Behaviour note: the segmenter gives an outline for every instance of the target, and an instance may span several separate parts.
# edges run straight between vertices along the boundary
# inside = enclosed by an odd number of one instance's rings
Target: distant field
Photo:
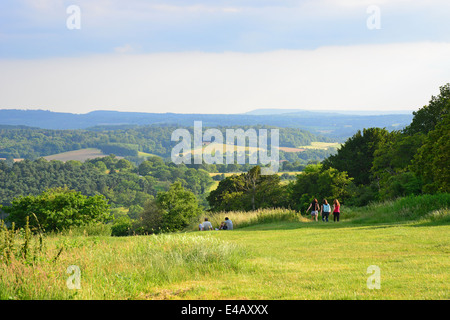
[[[324,142],[312,142],[311,145],[301,146],[297,148],[289,147],[279,147],[278,150],[286,152],[302,152],[307,150],[305,149],[322,149],[324,150],[330,147],[337,147],[341,144],[337,142],[330,143]],[[201,146],[203,151],[207,146],[210,150],[214,150],[213,149],[222,151],[222,153],[226,153],[227,144],[222,144],[213,143],[206,146]],[[255,147],[250,147],[246,145],[245,147],[235,145],[234,150],[238,152],[245,151],[256,152],[261,148]],[[190,149],[184,154],[191,153]],[[198,149],[194,149],[193,151]]]
[[[305,151],[305,148],[299,148],[283,147],[279,147],[279,150],[286,152],[301,152]]]
[[[139,151],[138,154],[139,157],[156,157],[157,155],[149,153]]]
[[[326,149],[331,147],[338,148],[341,144],[342,143],[335,142],[331,143],[325,142],[312,142],[311,145],[307,146],[300,146],[297,148],[304,149],[319,149],[326,150]]]
[[[204,145],[201,147],[203,152],[205,148],[207,148],[212,151],[215,150],[221,151],[224,155],[226,153],[227,149],[227,144],[226,144],[210,143],[212,144]],[[257,147],[242,146],[234,145],[229,145],[228,148],[234,148],[233,150],[237,152],[247,151],[254,152],[258,152],[259,148]],[[187,151],[183,154],[187,154],[199,149],[200,148],[195,148]]]
[[[65,161],[74,160],[83,162],[89,159],[92,159],[102,157],[106,157],[107,155],[101,152],[101,150],[94,148],[85,148],[87,149],[83,149],[66,152],[52,155],[44,157],[42,157],[49,161],[53,160],[57,160],[65,162]],[[119,158],[124,158],[122,157],[116,157]]]

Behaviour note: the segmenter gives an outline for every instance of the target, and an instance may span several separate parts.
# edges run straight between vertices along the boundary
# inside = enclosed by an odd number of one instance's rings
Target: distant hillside
[[[366,115],[336,114],[338,113],[301,111],[288,113],[274,114],[193,114],[124,112],[112,111],[95,111],[85,114],[62,113],[40,110],[10,110],[2,109],[0,113],[0,125],[22,125],[47,129],[84,129],[99,126],[120,126],[125,127],[129,125],[147,125],[151,124],[160,125],[185,126],[193,126],[194,121],[202,121],[205,127],[232,126],[267,125],[281,127],[300,128],[316,134],[321,134],[342,141],[351,136],[358,130],[370,127],[384,127],[389,130],[401,129],[412,121],[412,114]]]
[[[369,110],[367,111],[363,110],[359,111],[353,110],[322,110],[312,111],[300,109],[280,109],[263,108],[257,109],[244,113],[244,114],[249,115],[274,115],[287,114],[319,115],[319,116],[324,114],[336,116],[357,115],[365,116],[382,115],[386,115],[399,114],[403,115],[407,114],[412,114],[412,110],[410,111],[398,110],[400,111],[391,111],[387,112],[385,111]]]
[[[142,126],[136,125],[98,126],[87,129],[68,129],[64,130],[46,129],[31,127],[4,125],[0,125],[0,158],[11,159],[23,158],[32,159],[45,156],[49,159],[67,160],[106,155],[110,153],[136,160],[146,156],[156,155],[166,158],[171,156],[171,151],[178,142],[170,140],[172,133],[177,129],[184,128],[193,132],[192,127],[186,127],[171,125],[152,125]],[[279,140],[280,146],[294,148],[305,145],[309,146],[314,142],[333,143],[332,139],[319,135],[315,135],[308,131],[297,128],[279,127]],[[231,126],[227,127],[217,126],[225,137],[227,129],[238,129],[248,130],[250,126]],[[252,126],[254,130],[274,128],[267,126]],[[204,130],[208,129],[205,125]],[[75,149],[78,153],[74,154]]]

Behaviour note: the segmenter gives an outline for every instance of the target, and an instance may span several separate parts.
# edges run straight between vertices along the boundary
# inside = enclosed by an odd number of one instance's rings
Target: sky
[[[439,88],[450,81],[450,0],[218,0],[214,1],[168,0],[1,0],[0,5],[0,109],[38,109],[62,112],[85,113],[95,110],[109,110],[147,112],[206,113],[241,113],[261,108],[317,110],[396,111],[411,112],[427,104],[432,96],[439,94]]]

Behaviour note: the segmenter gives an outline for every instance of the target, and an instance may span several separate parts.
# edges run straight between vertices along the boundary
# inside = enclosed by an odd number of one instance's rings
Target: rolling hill
[[[202,121],[205,127],[264,125],[303,129],[315,134],[321,134],[342,141],[351,136],[358,130],[369,127],[381,127],[390,130],[398,130],[409,124],[412,119],[412,114],[359,115],[355,114],[343,114],[330,112],[297,111],[286,113],[270,113],[258,111],[242,114],[187,114],[165,113],[150,113],[107,111],[95,111],[83,114],[64,113],[40,110],[28,110],[0,109],[0,125],[22,125],[47,129],[85,129],[98,126],[119,126],[126,127],[130,125],[167,125],[192,126],[195,121]]]

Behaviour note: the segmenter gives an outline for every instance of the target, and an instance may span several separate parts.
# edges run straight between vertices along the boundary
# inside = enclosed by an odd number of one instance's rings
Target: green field
[[[146,158],[149,157],[153,157],[158,156],[150,153],[148,153],[139,151],[138,153],[138,157],[142,157]]]
[[[426,213],[425,207],[413,201],[409,216],[401,213],[404,202],[386,204],[353,210],[343,210],[343,220],[339,222],[313,222],[290,210],[267,210],[250,213],[237,212],[228,214],[235,223],[235,231],[196,232],[194,223],[187,232],[173,234],[123,237],[110,237],[97,230],[78,230],[46,236],[44,253],[25,263],[18,256],[12,258],[10,264],[1,264],[0,283],[0,299],[240,299],[449,299],[450,241],[449,210],[445,208]],[[68,289],[66,269],[71,265],[77,265],[81,272],[80,281],[81,289]],[[380,270],[380,289],[368,289],[368,266],[377,266]],[[219,214],[211,219],[216,225],[226,214]],[[20,247],[20,236],[18,235],[16,246]],[[379,223],[372,222],[379,216]]]

